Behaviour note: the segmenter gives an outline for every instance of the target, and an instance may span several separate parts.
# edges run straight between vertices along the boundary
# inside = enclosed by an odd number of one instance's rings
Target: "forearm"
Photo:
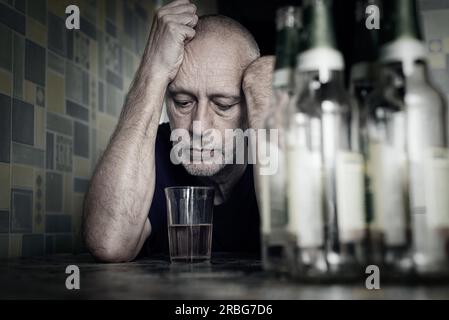
[[[156,78],[141,68],[127,97],[125,105],[114,133],[93,175],[85,203],[84,226],[84,234],[87,247],[97,258],[107,261],[125,261],[133,259],[139,251],[144,241],[150,232],[151,226],[148,220],[148,213],[152,200],[155,182],[155,161],[154,157],[156,136],[167,82],[160,78]]]

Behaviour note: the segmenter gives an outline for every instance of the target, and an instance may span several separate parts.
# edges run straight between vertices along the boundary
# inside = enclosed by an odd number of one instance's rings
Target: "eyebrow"
[[[241,98],[241,94],[240,93],[236,94],[235,92],[218,92],[207,95],[212,99],[221,98],[227,99],[238,100],[242,99]],[[197,95],[193,93],[193,92],[184,88],[172,87],[168,86],[168,90],[171,95],[184,94],[194,97]]]

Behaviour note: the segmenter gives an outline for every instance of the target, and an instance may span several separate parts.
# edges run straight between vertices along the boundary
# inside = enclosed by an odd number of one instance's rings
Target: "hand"
[[[145,50],[143,63],[148,66],[151,76],[160,79],[166,79],[169,83],[174,79],[183,61],[185,44],[195,36],[195,32],[194,28],[199,20],[196,14],[196,6],[188,0],[176,0],[158,9],[154,17],[153,23],[146,49]]]
[[[247,68],[244,73],[242,86],[246,101],[247,106],[248,124],[250,128],[257,129],[263,128],[264,124],[264,120],[270,108],[272,92],[272,79],[275,61],[274,56],[263,56],[252,62]]]

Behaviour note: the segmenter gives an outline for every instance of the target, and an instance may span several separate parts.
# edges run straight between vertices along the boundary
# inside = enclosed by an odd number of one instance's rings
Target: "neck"
[[[213,176],[205,177],[200,177],[199,180],[206,185],[214,187],[215,191],[214,205],[218,205],[223,203],[229,198],[233,188],[242,176],[244,174],[247,164],[234,164],[225,166],[220,172]]]

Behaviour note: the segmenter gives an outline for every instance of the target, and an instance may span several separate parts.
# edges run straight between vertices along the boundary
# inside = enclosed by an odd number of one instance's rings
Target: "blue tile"
[[[42,256],[44,253],[44,235],[42,234],[24,234],[22,238],[22,257]]]
[[[12,69],[12,31],[2,24],[0,24],[0,39],[2,39],[2,47],[0,51],[0,67],[9,71],[13,70]]]
[[[61,57],[56,54],[55,54],[50,51],[48,51],[48,56],[47,54],[48,60],[48,67],[57,72],[63,75],[64,75],[65,71],[65,62]]]
[[[100,112],[104,112],[105,109],[104,104],[104,86],[103,82],[98,81],[98,107]]]
[[[113,37],[117,37],[117,31],[115,25],[110,22],[107,19],[106,21],[106,32]]]
[[[11,98],[5,95],[0,94],[0,162],[4,162],[8,163],[10,162],[11,130]]]
[[[32,231],[33,200],[33,192],[29,190],[12,189],[11,200],[11,232],[16,233],[31,233]]]
[[[72,253],[73,251],[73,238],[72,234],[57,234],[56,236],[55,234],[54,245],[54,252],[55,254],[68,253]]]
[[[3,235],[0,235],[0,257],[1,259],[8,258],[9,254],[9,235],[5,234],[1,234]]]
[[[122,90],[123,88],[123,80],[121,76],[119,76],[113,72],[112,72],[108,70],[107,73],[107,81],[108,83],[113,85],[119,89]]]
[[[45,107],[45,89],[41,87],[37,86],[36,87],[36,105],[41,107]]]
[[[23,83],[24,78],[25,46],[25,42],[23,37],[17,34],[14,34],[13,41],[13,96],[19,98],[23,98]]]
[[[0,211],[0,233],[9,233],[10,221],[9,211]]]
[[[83,124],[76,121],[75,120],[74,127],[74,154],[82,157],[89,158],[89,130],[88,126]]]
[[[26,41],[25,54],[25,79],[33,82],[45,88],[46,70],[46,49],[31,41],[27,39]]]
[[[47,1],[45,0],[28,0],[27,3],[27,14],[44,25],[46,25],[47,17]]]
[[[12,108],[12,141],[18,142],[32,146],[34,145],[34,106],[30,104],[17,99],[13,99]]]
[[[53,51],[65,57],[67,53],[67,34],[64,21],[63,19],[49,12],[48,17],[48,48]]]
[[[78,31],[76,30],[68,29],[64,28],[64,29],[66,32],[67,50],[66,56],[68,60],[73,60],[74,52],[74,33]]]
[[[54,134],[47,132],[46,135],[46,168],[52,170],[54,169],[54,144],[55,146],[54,139]]]
[[[2,23],[6,25],[10,28],[19,33],[23,35],[25,35],[26,29],[26,20],[24,15],[17,11],[12,9],[5,5],[1,3],[0,4],[0,23]]]
[[[52,112],[47,112],[47,129],[66,135],[71,136],[73,135],[73,128],[72,121],[68,119],[57,114],[51,113]]]
[[[12,142],[12,162],[18,164],[23,164],[32,166],[40,168],[45,168],[45,151],[38,149],[22,144]]]
[[[23,13],[25,13],[26,5],[26,1],[24,0],[15,0],[14,3],[15,8]]]
[[[46,217],[46,232],[49,233],[58,233],[71,232],[71,216],[69,215],[53,214],[47,214]]]
[[[80,105],[69,100],[66,100],[66,113],[71,116],[78,119],[88,122],[89,120],[89,113],[88,109]]]
[[[76,178],[74,180],[74,192],[81,193],[86,193],[88,189],[89,185],[89,181],[88,179]]]
[[[66,65],[66,79],[65,83],[66,93],[66,97],[71,100],[79,104],[82,104],[86,106],[89,104],[89,78],[87,73],[73,63],[67,62]]]
[[[110,20],[115,23],[116,17],[116,10],[117,6],[116,4],[116,0],[110,0],[106,1],[106,17]]]
[[[97,31],[95,26],[87,20],[85,19],[81,16],[80,23],[80,30],[89,37],[95,40],[97,39]]]
[[[62,175],[58,173],[52,172],[46,172],[46,208],[47,212],[61,213],[63,205],[62,206],[63,200],[63,182]],[[48,226],[48,219],[45,224]]]

